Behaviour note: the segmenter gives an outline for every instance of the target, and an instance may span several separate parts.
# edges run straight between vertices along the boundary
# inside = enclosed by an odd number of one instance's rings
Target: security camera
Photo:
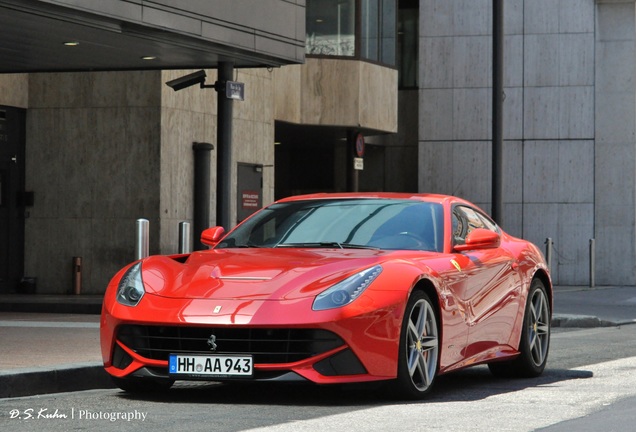
[[[206,74],[204,70],[198,71],[173,80],[167,82],[165,83],[175,91],[179,91],[180,90],[198,84],[203,85],[206,78]]]

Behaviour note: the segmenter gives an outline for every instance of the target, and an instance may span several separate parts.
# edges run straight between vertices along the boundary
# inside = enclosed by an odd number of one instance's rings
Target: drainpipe
[[[504,4],[503,0],[493,0],[493,33],[492,86],[492,209],[491,213],[493,218],[499,225],[503,225],[503,104],[504,90],[503,85],[504,67],[503,63],[504,57],[503,53],[504,49]]]

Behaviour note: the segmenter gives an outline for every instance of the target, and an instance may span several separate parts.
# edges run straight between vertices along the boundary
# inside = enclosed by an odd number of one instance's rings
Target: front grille
[[[275,364],[299,361],[344,345],[344,341],[332,332],[316,329],[280,329],[205,327],[123,325],[118,329],[117,338],[125,345],[143,357],[158,360],[168,360],[169,353],[209,354],[213,352],[208,344],[210,337],[214,334],[217,347],[215,353],[252,354],[256,364]]]

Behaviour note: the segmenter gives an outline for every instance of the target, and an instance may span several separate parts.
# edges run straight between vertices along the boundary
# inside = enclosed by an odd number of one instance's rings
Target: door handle
[[[15,155],[11,157],[11,161],[17,164],[17,155]]]

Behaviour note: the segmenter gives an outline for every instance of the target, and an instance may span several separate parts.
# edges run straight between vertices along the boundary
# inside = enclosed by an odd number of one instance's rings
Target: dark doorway
[[[338,160],[338,146],[345,150],[347,132],[345,128],[318,126],[294,125],[282,122],[277,122],[275,139],[277,144],[275,148],[275,199],[279,199],[294,195],[323,192],[332,192],[345,190],[347,174],[346,169],[346,154],[342,153],[342,161]],[[336,172],[336,166],[343,167]]]
[[[237,222],[241,222],[253,213],[262,207],[262,174],[263,166],[259,165],[238,163],[238,185]]]
[[[24,191],[25,184],[24,180],[25,128],[26,110],[17,108],[0,106],[0,293],[14,292],[23,274],[24,264],[24,200],[25,196]]]

